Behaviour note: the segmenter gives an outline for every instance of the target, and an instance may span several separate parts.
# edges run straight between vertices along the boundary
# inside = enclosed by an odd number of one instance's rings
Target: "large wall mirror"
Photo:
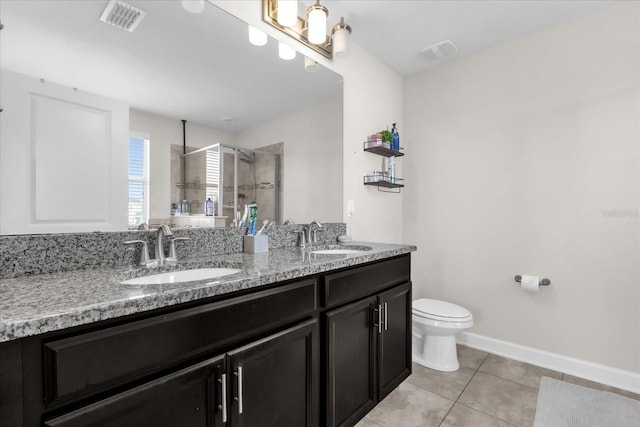
[[[0,147],[2,151],[2,234],[125,230],[129,225],[127,216],[130,182],[137,180],[128,157],[140,154],[146,175],[139,187],[145,196],[146,219],[168,222],[177,197],[171,170],[177,148],[192,151],[216,144],[243,149],[245,153],[278,147],[280,151],[280,220],[341,222],[342,216],[342,77],[298,54],[294,60],[280,60],[277,41],[270,39],[264,47],[250,44],[247,24],[207,2],[201,14],[191,14],[182,8],[179,1],[127,1],[146,13],[132,33],[99,20],[110,0],[85,0],[73,1],[36,0],[2,2],[0,15],[4,28],[0,34],[0,60],[3,87],[0,102],[3,109]],[[101,146],[102,138],[87,137],[84,128],[66,132],[64,109],[89,127],[94,119],[102,126],[102,133],[123,142],[117,153]],[[86,108],[75,99],[58,103],[57,93],[75,96],[94,95],[117,106]],[[126,121],[126,135],[114,135],[109,126],[121,119]],[[25,102],[15,102],[12,87],[24,85]],[[270,186],[255,182],[249,194]],[[91,143],[102,148],[104,156],[88,149]],[[27,226],[14,225],[27,217]],[[51,91],[41,94],[40,87]]]

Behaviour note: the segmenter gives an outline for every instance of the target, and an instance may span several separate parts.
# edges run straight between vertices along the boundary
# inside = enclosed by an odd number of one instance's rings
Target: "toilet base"
[[[446,372],[451,372],[459,370],[459,363],[457,357],[456,339],[454,335],[444,336],[427,335],[416,340],[414,335],[412,356],[412,360],[416,363],[431,369]]]

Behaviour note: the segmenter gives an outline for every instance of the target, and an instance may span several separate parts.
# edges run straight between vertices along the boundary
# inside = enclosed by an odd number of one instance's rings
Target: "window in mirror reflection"
[[[148,136],[135,135],[131,135],[129,139],[128,181],[128,222],[129,228],[137,228],[140,224],[148,222],[149,202],[149,145],[150,141]]]
[[[206,150],[206,166],[205,170],[206,188],[206,195],[207,199],[211,199],[213,203],[213,215],[219,215],[216,208],[218,203],[217,202],[219,198],[219,190],[218,186],[219,178],[219,150]]]

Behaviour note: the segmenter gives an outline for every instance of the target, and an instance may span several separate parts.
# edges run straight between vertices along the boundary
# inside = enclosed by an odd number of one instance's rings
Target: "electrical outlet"
[[[354,200],[348,200],[347,205],[347,212],[348,216],[352,216],[355,215],[355,205]]]

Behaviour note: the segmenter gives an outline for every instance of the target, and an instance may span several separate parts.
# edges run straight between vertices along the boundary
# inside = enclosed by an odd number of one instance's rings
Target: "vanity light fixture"
[[[347,52],[348,40],[352,30],[350,26],[345,23],[343,18],[333,27],[331,34],[327,37],[327,18],[329,13],[328,9],[320,4],[319,0],[307,9],[305,20],[297,15],[297,3],[286,0],[263,0],[263,21],[331,60],[334,54],[342,54]],[[290,15],[291,3],[296,3],[295,10],[295,22],[282,19],[282,15]],[[281,24],[286,21],[288,25]]]

